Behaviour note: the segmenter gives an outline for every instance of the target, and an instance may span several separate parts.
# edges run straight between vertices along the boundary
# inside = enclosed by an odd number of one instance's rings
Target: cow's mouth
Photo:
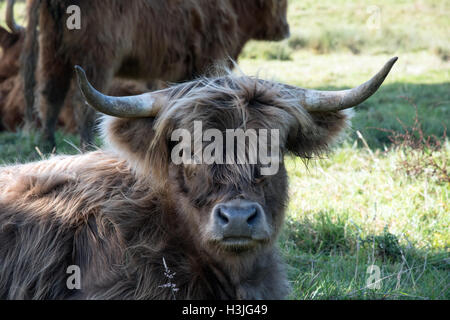
[[[256,247],[257,243],[257,242],[250,238],[246,237],[231,237],[229,238],[225,238],[220,241],[217,243],[222,250],[233,253],[241,253],[250,251]]]
[[[214,245],[224,251],[232,253],[242,253],[251,251],[268,242],[269,242],[269,239],[255,239],[251,237],[226,237],[220,240],[215,239],[212,242]]]
[[[224,238],[220,243],[220,244],[225,250],[230,251],[245,251],[249,250],[254,247],[257,243],[251,238],[247,237],[227,237],[229,238]]]
[[[253,242],[253,239],[250,237],[227,237],[220,241],[224,244],[235,245],[247,245],[252,242]]]

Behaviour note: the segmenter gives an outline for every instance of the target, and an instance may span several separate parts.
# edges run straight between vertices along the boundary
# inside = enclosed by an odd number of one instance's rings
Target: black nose
[[[262,210],[260,206],[254,203],[247,203],[243,204],[221,204],[216,207],[214,211],[214,221],[216,228],[220,230],[224,238],[251,238],[254,233],[260,231],[259,229],[263,227]]]

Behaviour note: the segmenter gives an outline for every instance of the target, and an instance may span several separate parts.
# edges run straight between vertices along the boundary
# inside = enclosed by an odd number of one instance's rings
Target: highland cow
[[[282,227],[288,196],[288,182],[283,160],[285,153],[308,159],[325,151],[348,123],[346,109],[359,104],[371,96],[379,87],[395,62],[394,57],[368,82],[353,89],[334,92],[309,90],[239,75],[228,74],[184,83],[162,90],[131,97],[114,97],[103,95],[92,87],[81,67],[77,69],[81,91],[89,105],[106,114],[101,129],[106,146],[103,150],[72,156],[60,156],[34,163],[0,168],[0,299],[282,299],[289,293],[289,286],[282,262],[276,249],[276,241]],[[273,175],[261,175],[262,164],[174,164],[171,157],[174,147],[172,136],[177,129],[193,132],[193,121],[202,121],[204,127],[223,133],[231,129],[278,130],[280,139],[279,170]],[[68,271],[76,265],[80,272],[80,286],[75,289],[67,285]],[[231,151],[225,147],[226,156]]]
[[[53,149],[55,123],[68,91],[73,75],[73,65],[77,64],[83,67],[94,85],[101,90],[108,90],[113,75],[149,81],[156,79],[173,82],[192,79],[207,72],[209,67],[221,60],[236,59],[247,41],[251,39],[266,40],[281,40],[289,35],[289,26],[286,20],[287,0],[227,0],[221,1],[199,0],[135,0],[131,1],[103,0],[94,1],[88,0],[32,0],[25,52],[23,59],[27,107],[32,109],[34,72],[36,68],[36,48],[39,47],[39,54],[37,82],[39,89],[36,103],[44,126],[43,137],[48,149]],[[83,150],[92,142],[95,112],[82,102],[81,96],[77,95],[78,104],[75,110]],[[78,5],[81,13],[81,29],[70,30],[65,26],[68,18],[67,10],[70,5]],[[40,33],[38,44],[36,31],[39,26]]]

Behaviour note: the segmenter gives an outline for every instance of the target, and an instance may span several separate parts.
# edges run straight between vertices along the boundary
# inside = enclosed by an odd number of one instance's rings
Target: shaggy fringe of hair
[[[170,88],[165,90],[167,94],[166,103],[151,124],[153,132],[151,142],[146,144],[145,150],[137,154],[123,143],[118,143],[117,132],[111,129],[118,120],[112,117],[104,116],[100,126],[100,130],[104,140],[125,157],[129,159],[134,169],[142,175],[152,171],[163,181],[166,176],[170,150],[165,147],[169,142],[171,133],[175,128],[186,127],[192,130],[193,121],[204,120],[208,123],[208,110],[223,110],[227,112],[237,112],[245,130],[250,111],[253,107],[264,106],[261,111],[264,115],[259,120],[265,123],[266,127],[270,128],[275,124],[280,130],[282,144],[286,143],[285,151],[305,159],[309,159],[320,156],[328,151],[330,146],[335,142],[344,128],[348,127],[351,111],[342,111],[331,113],[321,113],[313,114],[309,113],[299,104],[298,100],[290,90],[281,84],[252,77],[246,76],[240,71],[233,73],[228,67],[229,63],[224,62],[209,70],[215,77],[201,77],[195,81],[174,85]],[[252,173],[247,167],[247,176]]]

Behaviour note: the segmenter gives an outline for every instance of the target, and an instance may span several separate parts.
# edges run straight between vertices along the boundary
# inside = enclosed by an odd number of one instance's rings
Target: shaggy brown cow
[[[102,128],[104,139],[110,145],[106,149],[75,156],[61,156],[35,163],[0,168],[0,299],[197,299],[275,299],[287,297],[289,286],[275,244],[282,225],[287,199],[287,175],[281,156],[288,153],[308,158],[324,151],[347,124],[345,109],[361,103],[377,90],[395,62],[395,57],[370,81],[354,89],[335,92],[308,90],[242,76],[229,75],[183,83],[167,89],[139,96],[115,98],[102,95],[91,86],[82,70],[78,69],[81,89],[89,104],[113,117],[105,117]],[[261,175],[262,164],[175,164],[170,156],[175,147],[171,138],[178,128],[193,132],[194,121],[202,121],[204,129],[216,129],[220,133],[239,128],[279,130],[279,170],[272,175]],[[67,286],[69,266],[79,266],[81,287],[77,290]]]
[[[26,64],[25,86],[29,96],[33,83],[34,58],[32,48],[36,48],[36,28],[40,27],[38,74],[39,97],[37,103],[41,118],[44,124],[43,138],[51,149],[54,145],[54,126],[71,82],[73,72],[72,65],[78,64],[85,68],[89,77],[97,88],[107,90],[113,75],[148,80],[159,79],[172,82],[191,79],[206,72],[208,68],[219,60],[231,58],[236,60],[244,45],[249,39],[279,40],[285,38],[289,33],[289,26],[286,20],[287,0],[225,0],[221,1],[199,0],[138,0],[128,1],[106,0],[54,0],[50,1],[32,0],[30,23],[28,28],[25,55],[23,60]],[[78,120],[83,149],[92,141],[95,112],[82,103],[79,96],[79,106],[75,110]],[[69,15],[65,12],[69,6],[74,4],[78,5],[81,12],[81,30],[70,30],[65,26]],[[32,103],[33,98],[27,98],[28,102]]]
[[[14,0],[8,0],[6,11],[6,22],[12,32],[0,27],[0,45],[2,52],[0,59],[0,130],[16,131],[24,123],[25,111],[25,102],[23,81],[19,74],[19,70],[20,62],[19,58],[24,47],[25,29],[17,24],[14,19]],[[149,91],[151,89],[156,89],[164,86],[164,84],[156,81],[151,85],[148,86],[141,82],[114,78],[107,94],[115,96],[134,95]],[[75,133],[77,128],[74,117],[72,101],[67,98],[58,119],[58,126],[62,127],[66,132]],[[72,87],[69,97],[73,96],[75,87]]]

